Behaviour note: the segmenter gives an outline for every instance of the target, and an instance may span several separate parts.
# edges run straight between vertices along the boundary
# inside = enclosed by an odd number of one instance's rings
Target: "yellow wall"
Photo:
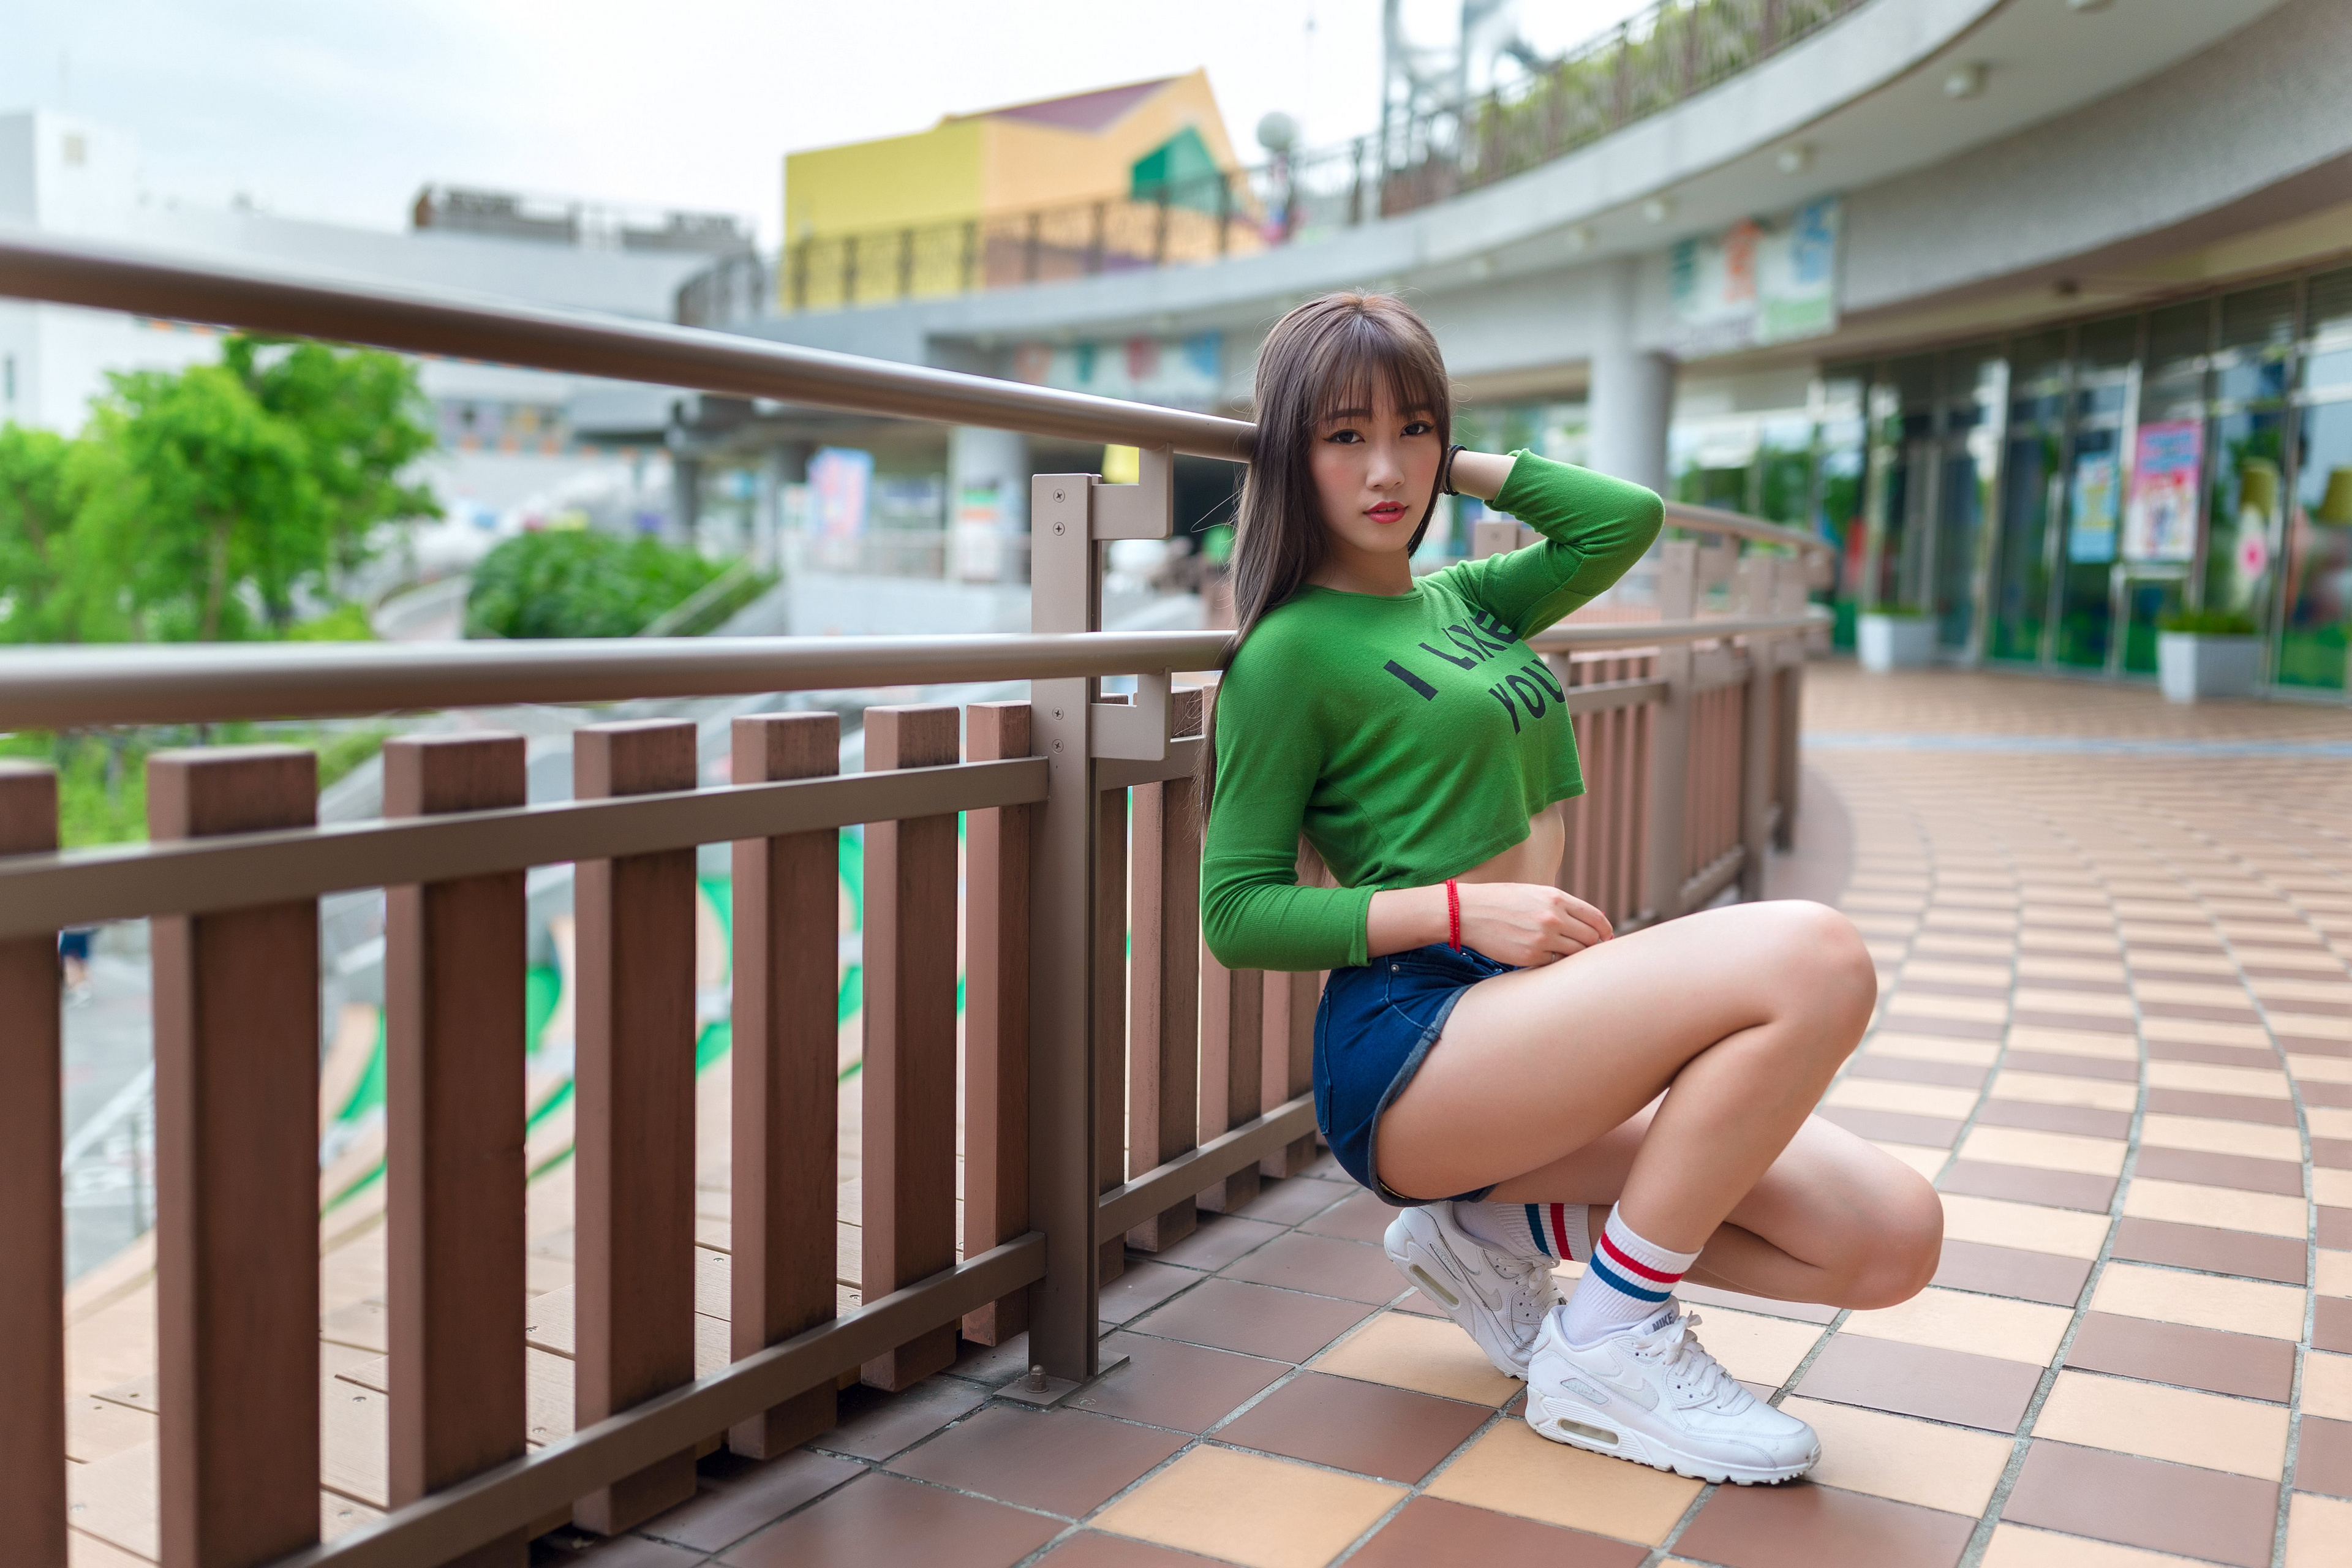
[[[785,166],[785,230],[790,240],[874,231],[1089,202],[1128,194],[1132,164],[1188,125],[1194,126],[1221,167],[1237,165],[1204,68],[1171,80],[1100,132],[1069,130],[988,111],[948,119],[922,133],[790,154]]]

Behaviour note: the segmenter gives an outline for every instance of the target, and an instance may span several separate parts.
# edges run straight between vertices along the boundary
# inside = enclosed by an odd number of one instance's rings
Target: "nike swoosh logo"
[[[1655,1409],[1658,1401],[1656,1393],[1645,1383],[1639,1380],[1630,1381],[1612,1373],[1595,1373],[1604,1384],[1645,1409]]]

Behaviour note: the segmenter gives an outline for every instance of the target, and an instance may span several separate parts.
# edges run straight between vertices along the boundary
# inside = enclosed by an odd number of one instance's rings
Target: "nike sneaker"
[[[1702,1347],[1692,1331],[1701,1320],[1670,1300],[1646,1321],[1580,1348],[1569,1343],[1562,1331],[1565,1312],[1549,1314],[1540,1331],[1528,1373],[1527,1420],[1537,1434],[1557,1442],[1711,1482],[1770,1483],[1794,1479],[1820,1459],[1819,1437],[1806,1423],[1755,1397]]]
[[[1463,1230],[1453,1217],[1451,1203],[1442,1202],[1402,1210],[1384,1233],[1385,1252],[1411,1284],[1465,1330],[1500,1373],[1515,1378],[1527,1378],[1528,1362],[1547,1314],[1564,1300],[1548,1258],[1528,1259],[1490,1247]]]

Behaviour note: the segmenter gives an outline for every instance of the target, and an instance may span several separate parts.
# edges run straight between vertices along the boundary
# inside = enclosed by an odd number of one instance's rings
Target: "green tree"
[[[498,544],[475,568],[467,595],[467,635],[516,638],[630,637],[720,574],[723,568],[688,550],[668,547],[649,537],[625,540],[583,529],[524,533]]]
[[[47,626],[55,616],[71,573],[74,497],[70,475],[72,445],[57,434],[11,426],[0,426],[0,642],[47,640]]]

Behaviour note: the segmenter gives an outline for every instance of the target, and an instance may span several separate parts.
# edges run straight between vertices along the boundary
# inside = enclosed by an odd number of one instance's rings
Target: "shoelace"
[[[1683,1408],[1696,1408],[1728,1399],[1739,1387],[1721,1364],[1699,1343],[1692,1331],[1704,1320],[1698,1313],[1683,1313],[1654,1332],[1632,1339],[1625,1348],[1628,1353],[1660,1367]]]
[[[1531,1342],[1550,1309],[1562,1300],[1556,1278],[1550,1272],[1548,1260],[1527,1259],[1496,1251],[1486,1253],[1490,1268],[1507,1283],[1515,1287],[1512,1303],[1513,1316],[1517,1339]]]

